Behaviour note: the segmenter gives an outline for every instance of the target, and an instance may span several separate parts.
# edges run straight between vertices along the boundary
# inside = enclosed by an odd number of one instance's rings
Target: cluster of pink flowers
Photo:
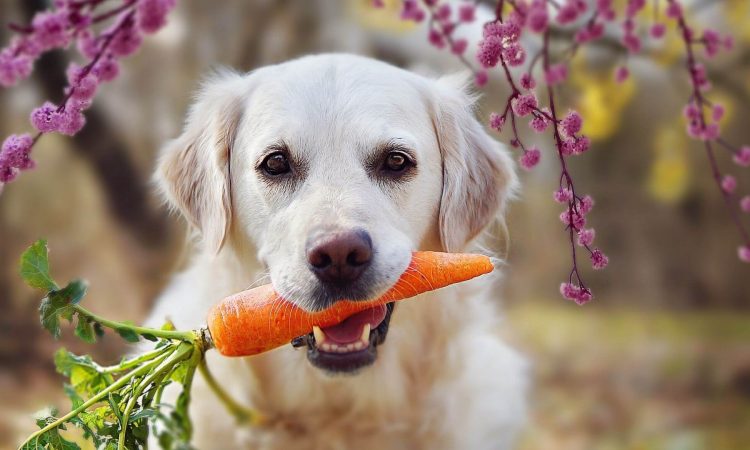
[[[647,6],[647,0],[628,0],[619,15],[612,0],[497,0],[494,19],[483,24],[483,33],[472,64],[464,56],[465,43],[461,45],[458,54],[461,61],[475,73],[477,86],[484,86],[488,79],[488,70],[499,68],[511,91],[503,112],[492,112],[489,116],[489,126],[498,132],[510,127],[512,146],[520,151],[519,162],[524,169],[532,169],[541,159],[541,149],[526,146],[518,132],[517,124],[523,117],[534,132],[543,133],[551,130],[560,166],[559,188],[554,194],[554,200],[567,206],[560,217],[569,234],[572,259],[572,268],[567,281],[561,285],[560,291],[564,298],[583,304],[592,298],[591,290],[584,283],[578,267],[576,246],[587,251],[594,269],[604,269],[608,263],[608,257],[599,249],[592,246],[596,230],[587,226],[586,216],[593,206],[592,196],[577,194],[567,159],[585,152],[590,148],[590,139],[581,134],[583,119],[577,111],[571,110],[563,117],[558,116],[555,103],[555,89],[567,79],[570,59],[580,45],[601,38],[608,23],[621,24],[620,42],[627,53],[640,53],[644,46],[636,15]],[[720,50],[732,48],[732,39],[713,30],[705,30],[700,35],[687,26],[680,0],[667,0],[666,17],[677,21],[686,45],[687,67],[694,91],[684,113],[689,120],[687,134],[706,143],[714,176],[728,200],[734,195],[738,187],[734,176],[719,173],[710,144],[715,141],[732,151],[734,160],[739,166],[750,167],[750,147],[734,148],[721,139],[719,123],[725,112],[721,105],[708,103],[703,94],[711,88],[704,66],[695,60],[693,46],[702,45],[708,58],[716,55]],[[475,15],[475,2],[467,0],[457,6],[437,0],[403,0],[402,19],[420,22],[429,19],[429,41],[439,49],[455,42],[451,36],[457,25],[473,22]],[[568,50],[553,55],[550,49],[552,29],[572,31],[572,39]],[[750,261],[750,240],[739,216],[732,214],[744,241],[738,252],[741,260]],[[661,40],[667,31],[666,24],[655,20],[648,29],[648,37]],[[617,82],[624,82],[631,74],[625,64],[616,68],[614,75]],[[536,48],[525,34],[541,36],[541,48],[529,55],[529,49]],[[740,210],[750,212],[750,195],[740,200]],[[537,91],[537,82],[534,76],[539,71],[543,82]],[[538,96],[541,92],[545,94],[547,105],[541,105]],[[452,20],[452,7],[458,10],[457,19]],[[520,76],[515,72],[522,68]]]
[[[27,27],[11,25],[16,34],[8,46],[0,51],[0,85],[8,87],[31,75],[34,62],[45,52],[59,48],[64,49],[75,43],[78,51],[88,62],[83,66],[72,62],[67,71],[68,85],[59,104],[48,101],[30,113],[30,123],[39,133],[34,137],[13,135],[6,139],[0,158],[0,183],[6,183],[14,179],[18,172],[33,167],[29,154],[33,146],[42,134],[55,132],[71,136],[79,132],[86,123],[84,112],[91,104],[99,84],[115,79],[119,73],[119,59],[135,52],[141,44],[143,34],[155,32],[166,24],[167,15],[174,8],[176,0],[122,0],[121,4],[101,12],[104,0],[54,0],[52,10],[38,12]],[[95,25],[112,21],[111,25],[99,32],[95,32]]]

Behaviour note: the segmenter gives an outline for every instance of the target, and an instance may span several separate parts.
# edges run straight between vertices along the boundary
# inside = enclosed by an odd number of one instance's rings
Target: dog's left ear
[[[483,126],[474,116],[474,106],[476,98],[468,93],[467,78],[462,75],[442,78],[436,81],[435,101],[433,105],[433,120],[443,161],[443,187],[439,215],[440,238],[445,251],[460,251],[475,238],[497,217],[502,221],[506,202],[518,186],[518,181],[514,169],[515,165],[506,148],[488,135]]]
[[[228,234],[231,221],[231,192],[229,166],[231,149],[241,114],[241,108],[249,90],[248,78],[226,70],[208,78],[203,84],[190,111],[182,134],[162,147],[156,175],[156,180],[167,202],[182,213],[192,227],[200,232],[204,248],[211,253],[217,253],[221,249]]]

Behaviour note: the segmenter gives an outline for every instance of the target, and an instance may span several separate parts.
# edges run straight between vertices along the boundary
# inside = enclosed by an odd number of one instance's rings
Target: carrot
[[[422,293],[474,278],[492,271],[493,265],[488,257],[481,255],[432,252],[413,252],[411,263],[394,286],[377,299],[362,301],[340,301],[324,311],[309,312],[281,298],[270,284],[238,293],[224,299],[210,310],[208,317],[208,326],[215,348],[224,356],[250,356],[270,350],[288,343],[294,338],[311,332],[313,326],[328,327],[339,323],[355,313],[377,306],[415,296]]]

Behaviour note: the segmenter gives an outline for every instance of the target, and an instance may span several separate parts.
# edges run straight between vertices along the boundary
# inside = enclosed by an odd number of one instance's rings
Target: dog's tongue
[[[380,305],[360,312],[353,315],[336,325],[322,329],[328,339],[338,344],[346,344],[356,342],[360,339],[365,324],[369,323],[372,330],[384,320],[387,309],[385,305]]]

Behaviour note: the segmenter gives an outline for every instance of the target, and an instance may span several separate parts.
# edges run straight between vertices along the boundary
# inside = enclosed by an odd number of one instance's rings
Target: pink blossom
[[[571,283],[562,283],[560,287],[560,293],[565,299],[575,301],[578,305],[582,305],[586,303],[592,299],[592,295],[590,290],[586,288],[582,288]]]
[[[430,43],[437,48],[444,48],[445,44],[443,36],[439,31],[434,28],[431,28],[428,33],[428,39]]]
[[[630,74],[628,68],[625,66],[619,66],[615,71],[615,81],[618,83],[622,83],[626,81],[629,77]]]
[[[531,113],[535,108],[536,110],[538,104],[535,96],[532,92],[531,94],[520,95],[513,99],[511,103],[512,108],[514,113],[519,116],[525,116]]]
[[[493,112],[490,115],[490,127],[498,131],[501,131],[503,126],[505,122],[505,117],[497,113]]]
[[[459,55],[463,54],[466,49],[468,45],[468,41],[467,40],[463,38],[453,40],[451,47],[451,52],[457,55]]]
[[[725,113],[725,108],[720,104],[715,104],[712,108],[712,119],[717,122],[721,120],[723,117]]]
[[[140,0],[137,5],[135,18],[139,28],[146,33],[154,33],[163,27],[166,23],[168,14],[176,6],[176,0]]]
[[[108,49],[115,55],[120,57],[129,55],[135,52],[140,47],[143,38],[139,31],[134,25],[132,19],[125,19],[129,21],[125,23],[116,22],[106,33],[116,33],[109,45]]]
[[[559,218],[561,222],[567,226],[572,226],[576,230],[581,230],[586,224],[586,219],[583,215],[576,212],[568,208],[560,214]]]
[[[42,106],[33,110],[30,116],[30,120],[33,126],[40,132],[45,133],[57,131],[62,123],[63,118],[61,113],[57,111],[58,107],[50,102],[45,102]]]
[[[573,194],[571,190],[567,188],[560,188],[556,191],[555,191],[553,196],[555,201],[559,203],[567,203],[573,199]]]
[[[119,74],[119,65],[117,61],[112,57],[104,57],[93,67],[91,72],[97,77],[100,82],[105,82],[110,81],[116,78]]]
[[[738,165],[745,167],[750,167],[750,146],[742,146],[733,156],[733,161]]]
[[[558,84],[566,80],[568,73],[568,69],[566,65],[562,63],[554,64],[549,66],[545,72],[545,80],[547,84],[554,85]]]
[[[645,6],[646,2],[645,0],[628,0],[626,8],[626,15],[629,19],[633,17]]]
[[[595,236],[595,231],[593,228],[585,229],[585,228],[578,231],[578,238],[577,242],[579,246],[585,247],[589,246],[593,243]]]
[[[588,195],[585,195],[581,200],[578,207],[580,212],[580,213],[584,215],[589,213],[593,208],[594,204],[594,201],[592,197]]]
[[[577,19],[579,14],[579,10],[575,4],[571,2],[567,2],[559,8],[556,20],[559,24],[564,25],[572,22]]]
[[[523,153],[519,160],[520,165],[526,170],[530,170],[534,167],[539,163],[541,157],[541,153],[539,149],[533,147]]]
[[[459,21],[466,23],[473,22],[475,19],[475,6],[471,3],[466,2],[460,5],[458,9],[458,13]]]
[[[582,118],[578,112],[571,110],[560,122],[560,131],[567,136],[573,136],[581,130],[583,122]]]
[[[502,51],[502,55],[507,64],[514,67],[521,65],[525,61],[525,57],[526,53],[522,46],[519,43],[516,42],[505,45]]]
[[[375,8],[384,8],[385,6],[384,0],[372,0],[372,6]]]
[[[719,51],[722,45],[722,39],[720,35],[717,31],[710,29],[705,29],[703,35],[702,39],[705,47],[706,54],[708,57],[712,57],[716,55]]]
[[[739,202],[741,210],[747,213],[750,213],[750,195],[746,195]]]
[[[750,245],[744,245],[739,247],[738,248],[738,258],[742,261],[748,263],[750,263]]]
[[[483,70],[480,70],[476,72],[475,77],[475,83],[478,87],[482,87],[486,85],[489,79],[487,71]]]
[[[534,79],[531,75],[530,73],[526,72],[524,73],[523,73],[520,79],[520,84],[523,89],[528,89],[526,90],[533,89],[536,85],[536,83]]]
[[[439,20],[444,22],[449,20],[452,12],[451,5],[447,3],[442,3],[437,9],[435,13],[435,17]]]
[[[672,19],[679,19],[682,15],[682,10],[681,6],[678,2],[669,0],[668,5],[665,12],[666,16]]]
[[[70,35],[67,29],[69,25],[68,14],[67,10],[63,9],[58,11],[45,11],[37,13],[32,20],[33,36],[33,40],[40,45],[43,50],[65,47],[70,44]]]
[[[539,33],[543,33],[548,28],[549,19],[547,10],[546,5],[542,5],[544,6],[532,8],[529,12],[527,18],[529,29],[534,32]]]
[[[12,86],[19,80],[28,77],[31,72],[33,60],[25,54],[17,54],[13,47],[9,47],[0,51],[0,85],[6,87]]]
[[[489,35],[479,43],[478,51],[476,57],[482,66],[486,68],[494,67],[498,63],[503,47],[503,39],[496,35]]]
[[[654,23],[650,28],[649,33],[652,38],[657,39],[661,39],[664,35],[666,31],[666,27],[665,24],[661,23]]]
[[[19,170],[25,170],[33,167],[33,162],[29,156],[30,151],[33,144],[33,139],[27,134],[21,135],[12,135],[5,139],[0,150],[0,183],[6,183],[13,180]]]
[[[550,123],[549,119],[543,114],[535,113],[533,119],[529,123],[529,125],[535,132],[540,133],[544,132],[548,127]],[[549,113],[547,107],[542,111]]]
[[[642,44],[641,43],[641,39],[637,36],[633,34],[627,33],[623,36],[622,41],[623,45],[627,48],[630,53],[636,53],[640,52]]]
[[[592,251],[590,258],[592,262],[592,267],[596,270],[600,270],[605,268],[608,264],[609,260],[607,256],[598,249]]]
[[[732,194],[736,189],[737,185],[737,181],[733,176],[729,175],[725,175],[721,180],[721,187],[724,192],[728,194]]]
[[[61,114],[61,119],[57,131],[65,135],[72,136],[76,134],[85,126],[86,120],[82,112],[75,108],[70,108]]]

